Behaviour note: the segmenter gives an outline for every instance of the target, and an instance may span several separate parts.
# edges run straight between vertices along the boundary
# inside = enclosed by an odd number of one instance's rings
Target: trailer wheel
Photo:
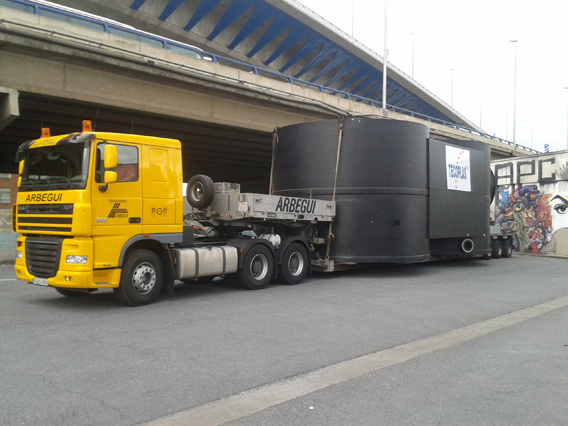
[[[161,260],[154,252],[147,250],[137,250],[128,257],[122,270],[119,287],[114,289],[115,295],[120,302],[127,305],[136,306],[147,304],[155,300],[158,296],[163,285],[164,279],[163,266]]]
[[[512,241],[508,239],[502,242],[503,251],[502,252],[502,257],[505,258],[509,258],[512,256],[513,250]]]
[[[299,243],[291,243],[286,249],[283,256],[282,263],[278,268],[278,281],[283,284],[288,284],[293,285],[301,283],[307,274],[308,268],[308,255],[304,247]]]
[[[494,240],[492,243],[492,258],[497,259],[502,258],[503,248],[502,244],[500,240]]]
[[[215,189],[214,184],[211,178],[205,175],[194,175],[188,182],[186,192],[186,197],[189,204],[196,209],[204,209],[210,206],[215,196]]]
[[[243,268],[237,271],[236,276],[238,283],[242,286],[248,289],[255,290],[266,288],[272,279],[274,271],[274,261],[273,256],[269,248],[261,244],[256,244],[249,249],[244,258]]]

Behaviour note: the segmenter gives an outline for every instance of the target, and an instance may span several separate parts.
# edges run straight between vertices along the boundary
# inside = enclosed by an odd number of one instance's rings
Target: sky
[[[568,2],[564,0],[529,2],[502,0],[467,2],[451,0],[299,0],[299,2],[382,56],[384,45],[384,1],[387,1],[387,39],[388,61],[456,110],[487,133],[512,141],[515,120],[515,143],[543,151],[546,143],[551,151],[568,150],[568,88],[568,15]]]

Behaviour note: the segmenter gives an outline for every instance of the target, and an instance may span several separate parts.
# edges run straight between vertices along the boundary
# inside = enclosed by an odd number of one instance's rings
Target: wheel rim
[[[138,294],[146,294],[150,292],[154,287],[156,282],[156,272],[154,268],[151,264],[147,263],[143,263],[138,265],[134,271],[132,281],[133,287]]]
[[[301,253],[297,252],[293,252],[290,256],[288,260],[288,269],[292,276],[300,276],[304,268],[304,259]]]
[[[199,182],[195,182],[191,187],[190,191],[190,195],[192,199],[194,202],[198,202],[203,199],[205,191],[203,185]]]
[[[250,264],[250,270],[252,277],[256,280],[263,280],[266,276],[268,272],[269,266],[268,260],[265,255],[261,254],[256,254],[253,258]]]

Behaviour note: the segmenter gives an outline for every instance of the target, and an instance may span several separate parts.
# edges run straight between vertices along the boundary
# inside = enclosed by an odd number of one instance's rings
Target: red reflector
[[[143,234],[143,237],[148,238],[146,237],[150,237],[151,234]]]

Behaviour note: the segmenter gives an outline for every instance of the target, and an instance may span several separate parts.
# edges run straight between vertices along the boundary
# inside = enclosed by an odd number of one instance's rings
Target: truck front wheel
[[[292,243],[286,249],[283,256],[282,263],[278,269],[278,280],[280,283],[293,285],[301,283],[307,274],[308,268],[308,256],[304,247],[299,243]]]
[[[273,256],[269,248],[261,244],[256,244],[249,249],[244,258],[243,268],[237,271],[236,276],[238,283],[242,286],[248,289],[255,290],[266,288],[272,279],[274,272],[274,261]]]
[[[147,304],[155,300],[159,294],[164,281],[163,266],[161,260],[154,252],[147,250],[137,250],[128,257],[122,270],[119,288],[113,289],[118,300],[126,305],[137,306]]]

